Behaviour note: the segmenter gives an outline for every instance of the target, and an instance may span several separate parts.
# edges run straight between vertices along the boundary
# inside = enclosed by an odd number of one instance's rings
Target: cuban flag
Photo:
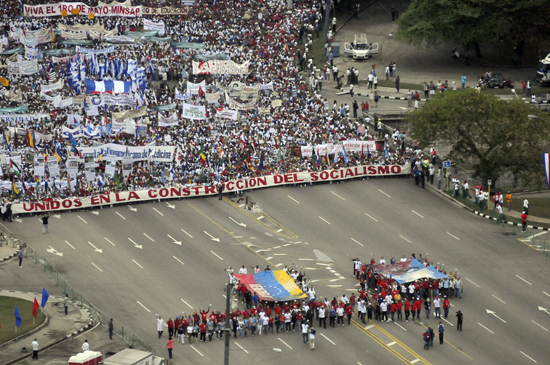
[[[341,152],[345,163],[348,164],[348,160],[346,154],[344,146],[342,144],[342,148]]]
[[[130,77],[132,80],[136,80],[137,74],[137,61],[135,60],[128,60],[127,65],[127,73]]]
[[[119,93],[128,94],[132,89],[132,82],[130,81],[109,80],[101,81],[97,81],[86,79],[86,86],[88,94],[108,93],[113,94],[121,94]]]
[[[542,154],[545,171],[546,180],[547,184],[547,188],[550,188],[550,158],[549,153],[544,153]]]

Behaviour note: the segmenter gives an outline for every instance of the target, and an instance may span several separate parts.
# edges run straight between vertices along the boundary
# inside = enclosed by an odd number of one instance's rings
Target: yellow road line
[[[398,339],[385,330],[374,322],[370,323],[372,325],[383,334],[394,341],[395,342],[405,350],[411,354],[413,356],[417,358],[423,363],[426,365],[431,365],[431,363],[430,363],[411,349]]]
[[[461,350],[459,349],[448,341],[449,340],[444,339],[444,342],[448,344],[455,349],[461,353],[469,359],[473,361],[473,358],[472,358],[465,353]],[[415,322],[417,322],[427,329],[428,327],[421,323],[417,321]]]
[[[223,196],[223,200],[235,208],[241,213],[247,216],[253,220],[253,221],[262,226],[270,231],[282,236],[286,237],[290,239],[297,239],[298,236],[286,228],[269,216],[263,213],[260,214],[267,219],[273,224],[283,230],[279,232],[272,227],[271,227],[259,220],[253,215],[247,212],[246,210],[242,209],[235,203],[228,198]]]
[[[228,234],[233,238],[243,244],[244,248],[245,247],[258,256],[267,262],[273,267],[277,267],[273,263],[261,255],[244,243],[245,241],[242,240],[233,236],[233,234],[220,225],[200,210],[196,207],[190,203],[187,204],[191,207],[214,224]]]
[[[363,332],[373,339],[373,340],[379,344],[395,356],[402,361],[407,364],[411,364],[411,360],[407,359],[393,348],[389,346],[383,341],[372,333],[364,328],[360,324],[353,320],[353,324]]]

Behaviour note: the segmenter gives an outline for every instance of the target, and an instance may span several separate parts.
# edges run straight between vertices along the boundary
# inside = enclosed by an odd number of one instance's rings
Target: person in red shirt
[[[390,306],[391,319],[393,323],[395,321],[394,318],[396,310],[396,308],[397,308],[395,303],[393,301]]]
[[[420,315],[422,307],[423,301],[418,298],[416,302],[417,318],[419,321],[420,319]]]
[[[526,222],[528,217],[525,211],[522,211],[521,219],[522,221],[522,231],[525,232],[527,227],[527,223]]]
[[[408,299],[405,299],[404,307],[405,311],[406,322],[408,322],[408,319],[410,315],[410,303]]]
[[[200,339],[198,340],[203,341],[203,339],[205,343],[207,342],[206,339],[206,324],[202,323],[199,326],[200,335]]]
[[[400,320],[402,323],[402,300],[398,300],[396,304],[396,309],[398,320]]]
[[[174,322],[173,322],[170,317],[168,321],[167,322],[168,330],[169,334],[169,337],[173,337],[174,331]]]
[[[449,311],[450,303],[446,295],[444,298],[443,304],[444,314],[444,318],[447,318],[448,316]]]
[[[278,303],[275,308],[275,314],[278,316],[282,315],[281,314],[282,309]]]
[[[208,311],[203,310],[201,313],[201,318],[203,323],[206,323],[207,321],[208,316],[207,316],[210,310],[210,309],[209,307]]]
[[[416,311],[416,307],[417,307],[415,302],[413,302],[411,307],[412,319],[414,321],[415,321]]]
[[[243,317],[244,319],[248,319],[249,317],[249,311],[245,309],[245,311],[243,313]]]
[[[353,314],[353,308],[349,302],[345,308],[346,313],[348,322],[348,325],[351,325],[351,318]]]

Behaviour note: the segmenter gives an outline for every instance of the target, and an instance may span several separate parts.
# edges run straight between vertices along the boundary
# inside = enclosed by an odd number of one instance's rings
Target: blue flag
[[[387,143],[385,143],[384,148],[384,157],[387,158],[388,158],[388,156]]]
[[[20,327],[22,320],[17,306],[15,306],[15,315],[16,327]]]
[[[342,150],[341,152],[345,163],[346,163],[347,165],[348,161],[345,150],[344,146],[342,146]]]
[[[44,308],[48,300],[49,296],[49,295],[44,287],[43,288],[42,295],[41,306]]]

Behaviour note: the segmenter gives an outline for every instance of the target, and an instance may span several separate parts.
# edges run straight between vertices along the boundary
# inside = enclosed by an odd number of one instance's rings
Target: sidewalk
[[[15,363],[25,358],[32,358],[32,341],[36,338],[42,351],[68,339],[92,327],[92,322],[87,311],[70,302],[68,316],[64,315],[63,301],[58,289],[54,285],[50,278],[44,275],[41,266],[23,260],[23,268],[19,269],[17,260],[12,260],[0,264],[0,272],[2,272],[4,290],[0,291],[0,295],[20,298],[33,302],[35,297],[41,302],[41,288],[37,289],[36,281],[39,280],[50,294],[44,313],[47,318],[43,325],[6,343],[0,345],[1,358],[0,365]],[[28,352],[21,353],[24,346]]]

